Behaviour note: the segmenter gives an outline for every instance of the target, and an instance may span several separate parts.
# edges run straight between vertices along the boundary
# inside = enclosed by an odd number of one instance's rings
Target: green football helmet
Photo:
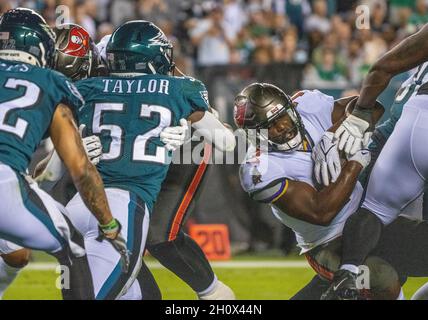
[[[156,74],[171,75],[174,69],[173,54],[173,46],[162,31],[162,30],[152,23],[144,20],[135,20],[123,24],[114,31],[107,45],[106,49],[108,66],[111,73],[130,74]]]
[[[42,67],[52,67],[55,53],[55,35],[53,31],[39,14],[30,9],[22,8],[17,8],[8,11],[0,17],[0,58],[8,60],[18,61],[35,65]]]

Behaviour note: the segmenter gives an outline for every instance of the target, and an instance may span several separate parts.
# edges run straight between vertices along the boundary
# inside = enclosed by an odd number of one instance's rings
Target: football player
[[[349,219],[344,230],[344,245],[341,263],[341,269],[335,275],[334,282],[325,295],[325,299],[348,298],[356,297],[357,291],[355,283],[357,268],[376,245],[382,232],[383,226],[390,224],[405,206],[418,197],[424,190],[425,181],[428,174],[428,150],[419,146],[424,144],[428,130],[426,126],[428,115],[426,108],[428,88],[425,75],[426,66],[424,62],[428,59],[427,43],[428,33],[428,25],[425,25],[421,30],[405,39],[378,60],[372,67],[364,81],[360,95],[353,113],[344,121],[335,134],[339,141],[339,148],[350,154],[361,148],[363,135],[370,130],[372,123],[370,118],[375,100],[386,87],[393,76],[420,65],[419,69],[415,76],[419,79],[415,84],[414,91],[404,106],[402,115],[385,145],[374,166],[370,176],[365,197],[362,205],[358,212]]]
[[[181,230],[186,215],[190,210],[192,203],[199,192],[201,183],[207,169],[207,161],[211,153],[210,145],[206,144],[205,148],[208,152],[200,164],[172,165],[170,168],[155,206],[153,217],[151,221],[147,244],[149,251],[171,270],[177,274],[193,288],[201,299],[230,299],[234,297],[233,292],[216,278],[205,256],[197,244]],[[80,50],[84,42],[90,43],[91,39],[84,29],[77,25],[61,26],[56,30],[58,50],[56,62],[56,70],[69,75],[74,81],[92,76],[91,70],[103,70],[101,60],[106,60],[105,48],[111,36],[105,37],[97,46],[103,54],[99,60],[97,53],[97,49],[87,45],[86,50]],[[144,299],[161,299],[161,294],[153,277],[143,261],[143,267],[138,276]],[[162,141],[169,150],[174,150],[184,143],[186,135],[183,131],[184,127],[169,127],[163,130],[160,136]],[[97,146],[96,136],[92,136],[94,141],[86,145],[89,154],[95,160],[99,159],[100,150]],[[47,177],[39,180],[43,185],[52,184],[56,179],[51,179],[58,174],[49,173],[49,168],[40,177]],[[63,197],[66,179],[62,179],[52,191],[54,196]],[[80,46],[72,43],[73,36],[90,40],[84,41],[76,41]],[[72,189],[70,194],[74,194]]]
[[[50,136],[58,152],[69,171],[77,188],[99,224],[100,241],[106,239],[119,252],[125,271],[128,264],[128,255],[125,241],[120,235],[121,224],[112,217],[106,198],[102,181],[94,166],[88,160],[72,116],[73,112],[83,104],[83,100],[73,85],[63,76],[49,69],[53,63],[55,47],[55,36],[52,30],[41,16],[29,9],[18,8],[9,11],[2,15],[0,22],[0,76],[2,84],[2,106],[3,113],[0,126],[0,181],[2,201],[0,232],[1,237],[26,247],[45,251],[56,257],[59,262],[70,268],[72,290],[63,289],[63,297],[67,299],[90,299],[94,297],[92,283],[81,235],[74,228],[64,214],[64,209],[36,185],[26,173],[30,158],[41,140]]]
[[[147,250],[167,268],[178,276],[190,286],[197,294],[200,299],[233,299],[234,295],[230,288],[217,279],[204,253],[194,240],[189,237],[183,230],[183,226],[194,205],[196,200],[200,194],[208,168],[208,162],[211,155],[211,146],[206,143],[200,159],[195,159],[189,164],[182,165],[173,163],[170,167],[154,207],[147,242]],[[185,136],[179,131],[180,127],[164,129],[161,135],[161,141],[171,146],[170,149],[176,149],[184,142],[179,138]],[[101,57],[105,59],[106,53],[106,47],[110,36],[105,36],[97,46],[99,50]],[[183,147],[193,156],[195,148],[199,148],[199,143],[186,139],[187,143],[191,144],[190,148]],[[211,112],[218,118],[217,112],[211,108]],[[208,103],[206,91],[203,97]],[[184,76],[181,71],[175,68],[178,73]],[[159,295],[152,298],[159,298]]]
[[[111,75],[107,77],[91,78],[77,82],[77,86],[87,102],[79,113],[79,123],[86,125],[88,133],[99,135],[104,150],[98,168],[106,185],[106,192],[114,215],[128,227],[123,229],[128,238],[129,248],[132,252],[129,272],[125,276],[117,273],[117,255],[94,239],[94,222],[85,218],[86,209],[79,196],[75,196],[66,207],[70,210],[70,218],[84,235],[97,299],[141,299],[142,295],[139,281],[134,281],[139,272],[146,239],[150,212],[167,170],[171,155],[159,138],[161,131],[172,124],[176,126],[181,118],[188,118],[196,129],[202,126],[210,129],[212,140],[220,150],[230,150],[234,148],[235,142],[233,134],[224,127],[208,110],[208,106],[204,98],[205,88],[199,81],[190,78],[172,77],[171,73],[174,67],[172,59],[172,47],[160,29],[146,21],[132,21],[121,26],[115,31],[107,45],[107,57]]]
[[[249,147],[247,160],[242,164],[240,174],[242,186],[254,200],[271,204],[273,213],[280,221],[294,230],[299,245],[314,270],[325,280],[332,280],[333,271],[337,270],[340,264],[341,234],[346,220],[358,207],[363,191],[361,184],[357,181],[359,173],[370,161],[370,155],[363,149],[344,161],[342,170],[334,182],[323,188],[315,181],[313,168],[318,159],[312,154],[312,148],[316,143],[325,155],[338,146],[324,139],[325,131],[338,126],[346,114],[345,107],[351,101],[356,101],[354,97],[341,99],[336,101],[318,91],[304,91],[299,93],[292,99],[281,90],[273,85],[256,83],[246,87],[235,99],[235,121],[238,127],[246,129],[250,133],[255,132],[255,143]],[[370,268],[371,298],[394,299],[400,296],[400,285],[406,275],[424,276],[428,262],[428,258],[423,257],[421,248],[408,248],[413,241],[423,240],[428,229],[428,224],[400,218],[384,235],[382,244],[365,262]],[[383,109],[377,103],[374,122],[381,117]],[[405,262],[401,262],[404,249],[408,258]],[[407,234],[403,232],[397,235],[397,229],[407,230]]]
[[[186,164],[171,164],[154,207],[147,242],[147,249],[161,264],[177,275],[195,291],[200,300],[227,300],[234,299],[234,294],[230,288],[217,279],[205,255],[197,243],[184,232],[183,227],[187,218],[193,210],[196,199],[200,196],[208,169],[208,164],[212,151],[211,145],[207,143],[201,151],[201,159],[192,159],[192,163]],[[177,141],[179,137],[174,139],[174,127],[168,133],[167,129],[161,133],[161,141],[167,144]],[[193,155],[196,148],[200,148],[200,142],[185,139],[188,144],[181,149]],[[109,36],[105,36],[97,46],[102,57],[104,57]],[[205,90],[203,97],[208,105],[208,95]],[[218,118],[218,112],[211,107],[210,111]],[[175,68],[176,72],[184,76],[181,71]],[[180,145],[176,143],[172,145],[176,149]]]

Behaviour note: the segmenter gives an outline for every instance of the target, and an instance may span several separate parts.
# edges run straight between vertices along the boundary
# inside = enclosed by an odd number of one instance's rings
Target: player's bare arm
[[[359,108],[373,108],[377,98],[387,86],[392,78],[396,75],[403,72],[408,71],[422,63],[428,60],[428,24],[426,24],[420,31],[406,38],[391,50],[384,55],[374,64],[363,82],[359,98],[357,104]]]
[[[427,42],[428,36],[428,23],[418,32],[405,39],[375,62],[363,82],[361,91],[355,108],[351,115],[345,119],[340,127],[336,130],[335,137],[339,139],[339,149],[344,150],[346,154],[352,155],[366,145],[373,130],[372,113],[376,103],[376,99],[387,86],[394,75],[410,70],[428,59],[428,46]]]
[[[288,180],[288,188],[284,195],[274,203],[280,210],[297,219],[305,221],[312,224],[321,225],[328,225],[336,216],[348,201],[355,187],[359,174],[363,168],[361,164],[355,161],[349,161],[343,168],[341,173],[336,182],[320,190],[318,190],[306,183],[297,181]]]
[[[332,115],[332,119],[333,127],[328,130],[331,132],[335,132],[340,125],[346,118],[346,117],[350,115],[354,109],[359,98],[359,96],[350,96],[335,100]],[[385,110],[383,106],[379,101],[375,101],[374,107],[372,115],[372,123],[375,124],[379,121],[383,114]]]
[[[85,203],[98,220],[101,225],[105,225],[111,222],[113,218],[108,205],[102,180],[99,175],[96,169],[89,160],[86,154],[71,111],[66,105],[60,104],[55,111],[50,129],[51,138],[56,150],[69,171],[75,185]]]

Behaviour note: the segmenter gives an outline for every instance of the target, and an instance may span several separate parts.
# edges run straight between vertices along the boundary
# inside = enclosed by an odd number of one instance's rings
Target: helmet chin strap
[[[299,131],[296,136],[292,139],[287,142],[288,143],[280,144],[274,144],[277,149],[281,151],[290,151],[296,149],[303,141],[302,135]]]

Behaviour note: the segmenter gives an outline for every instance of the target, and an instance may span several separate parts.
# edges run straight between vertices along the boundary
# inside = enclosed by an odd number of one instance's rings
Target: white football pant
[[[110,208],[114,217],[119,220],[122,226],[121,232],[127,241],[128,249],[131,253],[129,270],[126,274],[122,272],[121,267],[119,254],[108,241],[104,241],[100,242],[95,239],[99,236],[98,222],[85,205],[78,193],[66,206],[70,219],[75,227],[84,237],[87,256],[93,280],[96,299],[103,300],[123,299],[130,300],[138,300],[142,299],[141,291],[137,280],[135,281],[141,266],[150,219],[148,210],[144,202],[133,193],[125,190],[114,188],[106,188],[105,190]]]
[[[371,173],[364,202],[362,207],[368,209],[379,217],[384,224],[388,224],[394,220],[405,207],[419,196],[424,190],[425,180],[428,176],[428,95],[415,95],[405,104],[402,115],[395,128],[392,134],[385,145]]]

